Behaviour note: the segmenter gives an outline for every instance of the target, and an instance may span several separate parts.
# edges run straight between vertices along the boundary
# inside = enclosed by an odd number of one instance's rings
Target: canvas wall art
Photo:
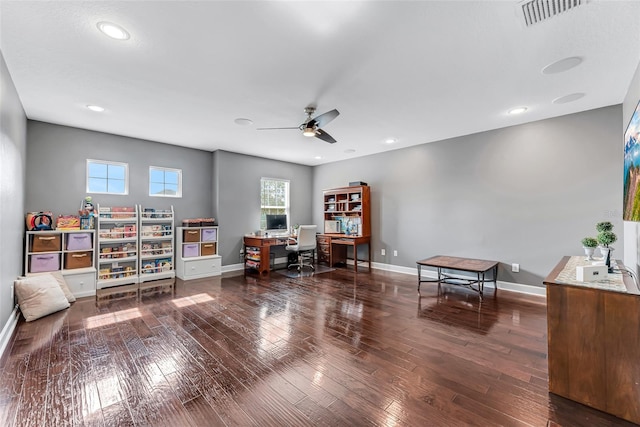
[[[640,221],[640,101],[639,101],[624,135],[624,184],[623,207],[623,219],[626,221]]]

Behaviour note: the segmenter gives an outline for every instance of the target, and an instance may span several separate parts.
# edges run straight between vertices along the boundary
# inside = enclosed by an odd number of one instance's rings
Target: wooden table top
[[[440,255],[418,261],[417,264],[427,266],[445,268],[464,271],[475,272],[485,272],[497,266],[498,262],[496,261],[456,257]]]
[[[349,235],[345,234],[331,233],[322,233],[318,235],[321,236],[329,237],[332,244],[353,245],[357,245],[366,243],[370,243],[370,236],[355,235],[353,234]]]
[[[564,281],[559,277],[573,257],[571,256],[564,256],[544,280],[543,283],[546,286],[571,286],[581,288],[588,288],[611,292],[621,292],[636,295],[640,295],[640,290],[630,274],[622,274],[622,279],[625,289],[613,289],[609,286],[599,286],[597,282],[591,282],[581,283],[576,281],[574,282],[570,282]],[[616,269],[624,269],[626,272],[626,268],[621,260],[615,260]],[[575,277],[575,270],[572,274],[572,277]]]

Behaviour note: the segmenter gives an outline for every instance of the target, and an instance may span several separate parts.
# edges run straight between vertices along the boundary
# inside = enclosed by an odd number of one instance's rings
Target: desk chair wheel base
[[[314,266],[310,264],[305,264],[302,266],[297,265],[299,264],[294,264],[291,266],[290,267],[294,266],[298,267],[296,268],[298,272],[302,272],[302,270],[304,267],[308,267],[313,271],[315,271]]]
[[[296,263],[289,264],[287,268],[289,269],[296,266],[299,273],[304,267],[308,267],[312,270],[315,270],[315,266],[313,264],[313,260],[311,257],[311,261],[306,263],[304,261],[304,255],[300,254]]]

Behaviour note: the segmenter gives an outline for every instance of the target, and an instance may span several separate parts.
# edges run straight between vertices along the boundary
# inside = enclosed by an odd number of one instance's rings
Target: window
[[[182,171],[183,170],[151,166],[149,169],[149,196],[158,197],[182,197]]]
[[[87,159],[87,193],[104,193],[120,195],[128,195],[128,164],[115,162]]]
[[[260,229],[266,229],[266,214],[285,214],[289,219],[289,181],[287,180],[267,178],[261,178],[261,212]]]

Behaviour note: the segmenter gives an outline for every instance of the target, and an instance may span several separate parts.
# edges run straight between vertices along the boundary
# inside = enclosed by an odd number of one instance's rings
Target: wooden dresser
[[[605,283],[600,288],[598,282],[584,283],[575,283],[575,273],[570,275],[571,264],[585,257],[564,257],[544,281],[547,291],[548,354],[549,380],[549,391],[553,393],[603,411],[629,421],[640,424],[640,293],[634,281],[627,275],[609,275],[613,284]]]

